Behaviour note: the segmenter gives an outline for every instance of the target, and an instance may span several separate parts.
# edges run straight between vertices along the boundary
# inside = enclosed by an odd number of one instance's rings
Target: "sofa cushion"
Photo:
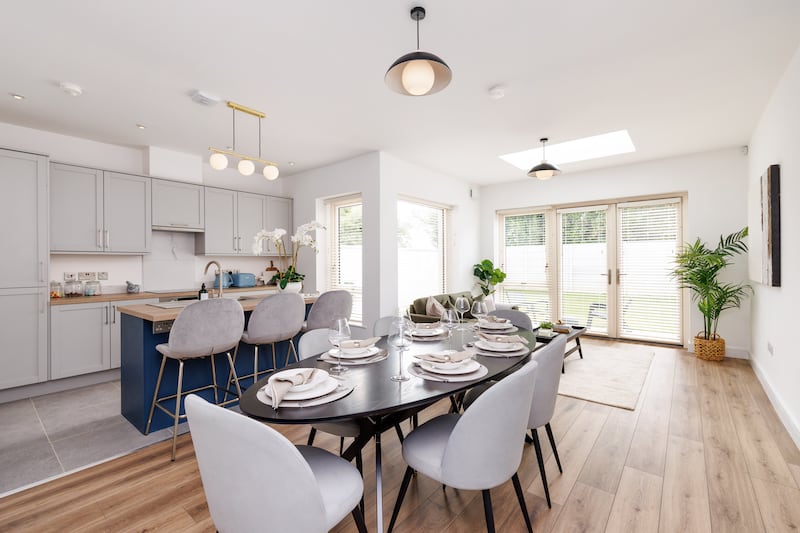
[[[440,317],[444,314],[445,308],[438,300],[431,296],[427,299],[426,308],[426,315]]]

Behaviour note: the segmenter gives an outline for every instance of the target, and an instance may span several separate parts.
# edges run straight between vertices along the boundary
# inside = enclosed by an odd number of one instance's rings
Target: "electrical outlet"
[[[108,272],[97,272],[97,279],[101,281],[107,281],[108,279]]]
[[[76,280],[76,273],[72,272],[64,272],[63,277],[65,282],[66,281],[72,281]]]
[[[91,281],[96,280],[96,273],[94,272],[78,272],[78,280],[83,281]]]
[[[767,342],[767,349],[770,355],[774,355],[774,351],[773,346],[771,343],[772,342]]]

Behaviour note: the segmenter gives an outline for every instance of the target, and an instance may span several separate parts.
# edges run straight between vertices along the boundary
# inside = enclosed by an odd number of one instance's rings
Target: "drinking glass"
[[[398,318],[393,322],[391,326],[388,340],[389,344],[398,348],[398,374],[389,377],[393,381],[400,382],[410,380],[409,376],[403,373],[403,359],[402,355],[404,350],[412,344],[411,333],[412,329],[408,321],[404,318]]]
[[[460,322],[464,323],[463,322],[464,318],[463,317],[464,313],[470,309],[470,305],[468,299],[464,297],[458,297],[455,301],[455,309],[459,312],[460,316]]]
[[[350,338],[351,334],[349,323],[347,318],[335,318],[328,330],[328,340],[336,348],[337,364],[328,371],[333,374],[340,375],[346,372],[348,369],[341,365],[341,350],[340,346],[341,342]]]
[[[488,314],[488,308],[486,303],[477,299],[473,304],[471,308],[471,313],[475,318],[479,320],[484,317]]]
[[[443,326],[447,329],[448,333],[448,345],[451,350],[452,348],[452,337],[453,331],[458,325],[459,320],[456,311],[452,309],[446,309],[441,317],[441,322]]]

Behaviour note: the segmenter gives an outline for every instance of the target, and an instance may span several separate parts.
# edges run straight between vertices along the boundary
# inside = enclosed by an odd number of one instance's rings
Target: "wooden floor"
[[[655,351],[655,357],[636,410],[628,411],[560,396],[552,424],[565,472],[559,475],[547,444],[543,443],[553,508],[546,507],[532,446],[526,445],[520,475],[535,531],[682,532],[727,531],[758,532],[796,531],[800,526],[800,453],[780,422],[747,361],[703,362],[682,350],[617,343],[618,349]],[[189,435],[180,438],[177,462],[170,463],[168,441],[0,500],[0,531],[215,531],[208,512]],[[420,474],[411,482],[396,531],[471,532],[484,530],[481,493],[443,488]],[[386,526],[405,467],[394,431],[384,436],[384,505]],[[497,529],[503,532],[525,531],[511,482],[492,490]],[[375,515],[373,453],[370,446],[365,455],[366,518],[369,529],[374,531]],[[282,431],[294,442],[303,443],[308,434],[305,427],[282,427]],[[339,440],[325,435],[316,444],[335,451]],[[349,516],[334,531],[357,531]],[[425,419],[446,410],[443,403],[425,411]],[[591,357],[592,345],[603,341],[586,340],[585,355]]]

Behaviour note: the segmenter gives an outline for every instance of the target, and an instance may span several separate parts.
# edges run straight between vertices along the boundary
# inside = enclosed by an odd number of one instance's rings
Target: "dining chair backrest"
[[[328,350],[332,347],[328,339],[328,328],[307,331],[301,336],[298,342],[298,355],[301,360],[318,355]]]
[[[221,532],[265,531],[321,532],[326,530],[325,508],[317,481],[309,465],[294,445],[279,433],[268,426],[248,417],[214,405],[193,394],[186,397],[185,404],[194,447],[209,510],[216,529]]]
[[[374,323],[373,328],[373,336],[388,336],[393,322],[399,318],[396,316],[385,316],[380,318]]]
[[[182,310],[175,320],[170,331],[167,345],[169,352],[178,355],[182,358],[192,358],[230,351],[239,343],[244,329],[244,311],[237,300],[222,298],[216,298],[192,303]]]
[[[470,490],[480,490],[489,489],[505,482],[516,473],[520,465],[537,370],[537,363],[532,361],[488,389],[466,410],[452,430],[443,456],[442,467],[442,482],[455,488]]]
[[[303,297],[297,293],[280,293],[263,299],[253,310],[247,323],[247,342],[254,344],[265,344],[293,338],[302,329],[305,312],[305,303]]]
[[[336,318],[345,318],[350,319],[352,311],[352,296],[347,290],[335,290],[322,293],[312,305],[307,318],[307,323],[306,330],[310,330],[322,328],[330,328],[332,321]]]
[[[532,322],[529,316],[525,313],[521,311],[509,309],[497,309],[488,313],[499,318],[507,318],[512,324],[518,328],[530,331],[533,330]]]
[[[548,423],[553,416],[557,397],[565,351],[566,341],[566,335],[559,335],[542,348],[532,354],[532,359],[539,363],[529,419],[528,427],[534,429]]]

